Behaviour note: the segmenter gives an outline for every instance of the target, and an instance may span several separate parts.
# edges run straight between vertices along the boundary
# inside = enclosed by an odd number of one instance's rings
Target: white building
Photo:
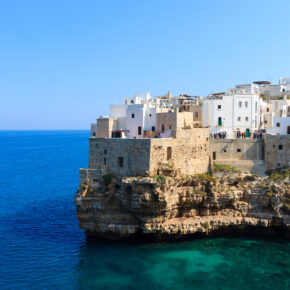
[[[261,113],[262,99],[256,94],[242,94],[236,95],[234,94],[230,95],[221,95],[213,97],[209,97],[203,101],[202,116],[202,125],[205,127],[210,127],[210,133],[227,132],[227,138],[235,138],[237,131],[244,132],[249,135],[250,131],[253,131],[261,129]]]
[[[272,128],[268,128],[266,129],[266,133],[274,135],[285,135],[290,134],[290,117],[274,117],[273,120],[273,126]]]
[[[118,130],[121,130],[125,132],[126,138],[143,138],[145,131],[156,131],[156,103],[151,98],[150,93],[144,94],[137,94],[132,98],[124,98],[123,104],[113,105],[110,106],[110,117],[118,119]]]

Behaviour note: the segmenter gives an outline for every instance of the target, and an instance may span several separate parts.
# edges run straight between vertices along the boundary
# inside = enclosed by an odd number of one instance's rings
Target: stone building
[[[277,168],[290,167],[290,135],[278,136],[280,135],[270,135],[266,134],[264,138],[265,138],[265,161],[267,170],[273,170]]]
[[[128,176],[142,176],[147,175],[162,174],[163,171],[174,170],[183,175],[190,175],[207,172],[209,164],[209,133],[207,128],[193,128],[178,131],[175,138],[130,139],[106,138],[90,138],[89,153],[89,169],[94,169],[103,174],[110,173],[120,178]]]

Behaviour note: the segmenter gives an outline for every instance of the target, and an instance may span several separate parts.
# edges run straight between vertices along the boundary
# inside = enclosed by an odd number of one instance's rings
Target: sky
[[[171,0],[107,0],[103,1],[75,0],[0,0],[0,130],[53,129],[89,129],[91,124],[101,115],[109,115],[110,104],[122,103],[123,97],[130,97],[137,93],[151,92],[152,96],[166,94],[169,90],[173,95],[188,94],[205,96],[210,93],[223,91],[238,84],[261,80],[267,80],[277,84],[280,77],[290,77],[290,23],[289,19],[290,1],[230,0],[195,1]]]

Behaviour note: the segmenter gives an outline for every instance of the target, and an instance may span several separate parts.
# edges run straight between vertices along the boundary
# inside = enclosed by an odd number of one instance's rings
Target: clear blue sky
[[[290,77],[290,23],[289,19],[290,1],[236,1],[182,1],[136,0],[132,1],[42,0],[0,0],[0,129],[86,129],[100,115],[109,115],[109,104],[121,102],[123,97],[151,90],[152,95],[164,94],[169,90],[174,94],[184,93],[204,96],[211,92],[222,91],[239,83],[246,83],[256,80],[268,80],[276,83],[281,76]]]

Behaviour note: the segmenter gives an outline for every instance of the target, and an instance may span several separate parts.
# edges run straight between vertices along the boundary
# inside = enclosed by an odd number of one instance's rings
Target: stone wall
[[[281,136],[277,135],[268,135],[268,134],[264,136],[265,140],[265,158],[266,166],[267,170],[272,170],[277,168],[286,167],[290,167],[290,136],[288,135]]]
[[[118,126],[118,120],[114,118],[98,118],[97,121],[97,138],[109,138],[111,137],[111,133],[113,130],[117,130]]]
[[[211,158],[214,162],[214,160],[263,160],[263,140],[259,139],[210,139],[210,146]],[[214,157],[215,154],[215,159]]]
[[[130,139],[108,138],[90,138],[89,151],[89,168],[94,169],[102,169],[104,173],[110,172],[117,177],[136,176],[144,175],[149,170],[150,152],[150,139]]]
[[[165,168],[177,170],[182,174],[187,175],[191,175],[207,171],[209,164],[209,140],[208,135],[209,129],[205,128],[194,128],[185,130],[178,131],[178,138],[164,138],[142,139],[95,138],[90,138],[89,157],[89,169],[95,169],[102,170],[103,174],[110,172],[118,178],[129,176],[142,176],[150,174],[161,174]]]
[[[150,169],[150,174],[155,174],[162,173],[162,168],[167,169],[175,169],[183,175],[191,175],[206,172],[209,167],[209,129],[205,128],[192,128],[194,129],[181,130],[177,131],[177,138],[167,138],[151,139]]]

